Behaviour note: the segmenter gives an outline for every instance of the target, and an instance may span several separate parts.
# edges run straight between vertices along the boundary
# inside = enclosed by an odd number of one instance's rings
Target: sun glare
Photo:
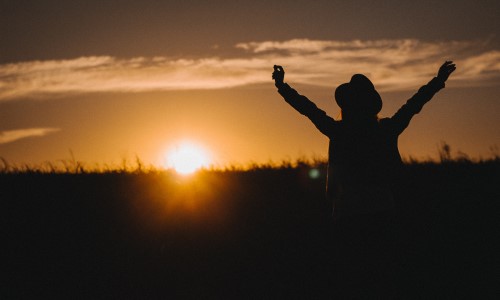
[[[208,165],[209,161],[208,157],[205,151],[200,146],[188,143],[184,143],[179,145],[172,150],[167,154],[167,167],[172,168],[178,173],[184,175],[188,175],[193,173],[203,167]]]

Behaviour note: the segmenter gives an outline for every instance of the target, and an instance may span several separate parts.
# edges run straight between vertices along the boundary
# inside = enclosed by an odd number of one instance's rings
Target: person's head
[[[376,90],[372,82],[365,76],[361,74],[354,74],[349,83],[344,83],[336,88],[334,96],[337,103],[341,109],[343,119],[376,119],[382,107],[382,100],[379,94]]]

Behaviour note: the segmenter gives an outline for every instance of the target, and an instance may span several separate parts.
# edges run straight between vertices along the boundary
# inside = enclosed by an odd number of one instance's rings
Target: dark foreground
[[[343,298],[347,295],[370,298],[374,296],[369,290],[350,291],[346,286],[341,266],[343,259],[338,257],[336,239],[329,220],[329,205],[324,200],[325,177],[310,179],[306,167],[292,169],[260,170],[245,172],[206,172],[188,180],[168,174],[0,174],[1,270],[3,279],[0,288],[0,299],[38,299],[42,298],[89,299],[103,298],[128,299],[224,298],[228,299]],[[493,270],[498,269],[496,241],[499,227],[498,212],[500,168],[498,162],[484,164],[454,163],[439,165],[411,165],[403,177],[401,188],[405,196],[400,199],[394,224],[398,267],[392,283],[399,299],[454,298],[487,298],[498,286],[498,279]]]

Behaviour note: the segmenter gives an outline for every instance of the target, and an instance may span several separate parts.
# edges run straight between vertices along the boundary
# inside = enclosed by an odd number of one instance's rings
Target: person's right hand
[[[284,81],[284,77],[285,73],[283,67],[278,65],[274,65],[274,71],[272,74],[272,79],[274,79],[276,84],[282,84]]]
[[[445,62],[439,69],[437,77],[443,81],[444,82],[445,82],[453,71],[455,71],[456,67],[456,65],[451,61],[445,61]]]

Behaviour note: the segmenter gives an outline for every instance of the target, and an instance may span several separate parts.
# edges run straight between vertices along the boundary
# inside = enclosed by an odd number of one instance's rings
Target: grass
[[[61,298],[119,298],[123,299],[150,298],[189,299],[210,298],[332,298],[347,291],[342,283],[341,260],[335,257],[337,246],[330,225],[330,204],[325,201],[326,165],[322,160],[255,165],[248,169],[234,167],[222,170],[203,170],[190,177],[179,176],[172,172],[145,166],[139,159],[132,163],[124,162],[119,166],[95,166],[90,168],[74,159],[53,165],[33,166],[11,166],[4,159],[0,168],[0,218],[2,230],[2,272],[7,278],[0,288],[0,299]],[[397,286],[403,298],[475,297],[485,299],[495,286],[494,259],[497,254],[494,247],[498,226],[498,211],[500,164],[498,156],[485,160],[458,159],[445,155],[441,161],[408,162],[399,185],[405,196],[399,198],[395,227],[399,241],[397,250],[403,266],[397,275],[404,280]],[[310,168],[318,168],[320,177],[310,177]],[[360,291],[364,297],[374,296],[367,291]]]
[[[69,150],[70,159],[62,159],[55,162],[48,161],[41,164],[15,164],[9,163],[7,159],[0,157],[0,174],[38,173],[41,174],[86,174],[125,173],[140,174],[174,172],[157,166],[147,164],[137,156],[132,160],[125,158],[122,159],[120,164],[88,164],[76,159],[72,151]],[[290,160],[283,160],[279,162],[270,161],[266,163],[259,163],[251,162],[244,165],[229,165],[222,167],[215,167],[213,166],[201,168],[203,172],[210,171],[226,171],[241,172],[250,171],[288,169],[296,168],[301,169],[322,168],[326,168],[328,159],[320,157],[300,157],[294,161]],[[486,158],[472,158],[468,155],[460,151],[453,153],[450,145],[445,142],[441,142],[438,149],[438,159],[426,158],[428,159],[417,159],[411,156],[403,159],[406,165],[458,164],[494,164],[500,162],[500,154],[498,146],[491,146],[491,155]]]

